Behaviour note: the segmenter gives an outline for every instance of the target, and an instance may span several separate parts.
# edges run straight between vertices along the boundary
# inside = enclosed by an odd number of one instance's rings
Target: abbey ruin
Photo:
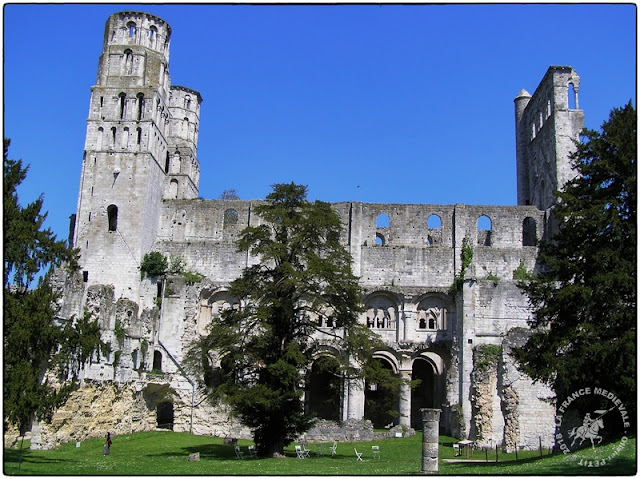
[[[261,201],[205,200],[198,197],[200,167],[197,152],[202,97],[197,90],[171,84],[169,72],[170,25],[156,16],[139,12],[119,12],[107,19],[96,84],[91,91],[77,210],[72,227],[73,245],[81,251],[81,270],[74,274],[58,271],[54,279],[63,292],[58,319],[64,321],[89,311],[97,318],[110,353],[97,355],[83,370],[81,387],[50,422],[33,426],[32,448],[50,448],[62,442],[164,427],[199,434],[250,438],[250,431],[208,403],[182,365],[186,349],[223,310],[239,303],[228,292],[230,282],[258,259],[237,252],[233,242],[244,227],[261,223],[252,210]],[[344,225],[342,241],[353,257],[353,268],[365,292],[361,321],[383,338],[386,347],[374,356],[398,376],[423,380],[417,389],[404,388],[396,402],[397,415],[386,425],[402,432],[420,425],[420,407],[441,408],[441,431],[482,445],[499,444],[507,448],[553,446],[554,408],[551,389],[534,383],[515,368],[509,350],[526,339],[530,306],[515,284],[519,272],[536,270],[537,243],[550,235],[549,209],[554,201],[553,192],[571,177],[569,157],[585,119],[578,107],[579,77],[570,66],[551,66],[532,96],[523,89],[515,99],[518,206],[333,203]],[[339,424],[365,419],[381,421],[367,409],[385,393],[372,384],[344,379],[340,386],[337,410],[327,411],[320,407],[329,392],[322,385],[323,377],[309,369],[303,398],[308,411]],[[141,277],[140,264],[145,254],[154,251],[179,260],[191,276]],[[469,265],[461,263],[461,251],[469,247],[473,257]],[[325,340],[325,354],[340,354]],[[460,288],[451,288],[461,271]],[[329,332],[333,324],[321,324]]]

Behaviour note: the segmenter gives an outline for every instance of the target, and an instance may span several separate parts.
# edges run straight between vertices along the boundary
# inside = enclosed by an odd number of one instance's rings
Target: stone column
[[[400,415],[399,422],[401,426],[411,427],[411,388],[409,382],[411,379],[412,373],[410,370],[406,371],[402,370],[401,374],[403,382],[401,385],[399,411]]]
[[[349,380],[348,391],[348,400],[347,419],[362,419],[364,416],[364,411],[365,395],[364,390],[365,384],[364,379],[353,379]]]
[[[438,445],[439,421],[441,410],[437,409],[426,408],[420,410],[422,417],[423,432],[422,451],[422,468],[421,472],[424,474],[438,473]]]

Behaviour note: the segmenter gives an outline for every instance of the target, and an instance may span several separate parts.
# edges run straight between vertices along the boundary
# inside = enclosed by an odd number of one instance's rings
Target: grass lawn
[[[115,436],[110,456],[102,456],[103,440],[87,440],[76,449],[75,444],[67,444],[51,451],[30,451],[26,441],[19,469],[19,449],[4,449],[4,475],[45,475],[410,475],[419,474],[421,469],[421,434],[411,438],[397,438],[365,443],[339,443],[336,456],[317,457],[315,444],[309,447],[312,451],[311,458],[301,460],[296,458],[293,444],[286,448],[286,458],[246,459],[247,446],[252,442],[239,440],[239,444],[245,453],[245,459],[237,460],[232,446],[224,445],[222,439],[167,431],[138,433],[129,435]],[[599,468],[582,466],[562,454],[540,458],[537,451],[520,452],[518,462],[513,454],[499,454],[499,463],[495,463],[495,453],[489,455],[489,462],[446,463],[443,459],[454,459],[452,446],[440,445],[440,474],[516,474],[573,475],[578,474],[621,475],[635,474],[636,468],[636,440],[632,437],[612,461]],[[370,449],[373,444],[380,446],[381,458],[373,460]],[[188,454],[200,452],[200,462],[188,462]],[[485,460],[485,452],[475,451],[471,460]],[[363,462],[356,462],[354,447],[363,453]],[[441,444],[451,444],[454,439],[441,437]],[[613,451],[615,444],[603,446]]]

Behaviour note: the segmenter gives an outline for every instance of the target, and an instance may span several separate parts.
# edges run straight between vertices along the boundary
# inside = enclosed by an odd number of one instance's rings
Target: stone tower
[[[515,99],[516,134],[517,188],[518,205],[533,205],[544,211],[550,208],[554,202],[554,193],[574,176],[569,156],[575,149],[574,140],[578,140],[584,124],[584,112],[579,109],[578,96],[580,78],[572,68],[567,66],[550,66],[532,97],[524,88]]]
[[[199,166],[196,153],[201,97],[197,91],[170,85],[169,64],[170,27],[164,20],[149,14],[138,12],[120,12],[110,16],[106,23],[102,53],[100,57],[96,85],[92,87],[73,245],[80,248],[84,282],[91,284],[113,284],[116,296],[139,300],[139,268],[141,259],[151,248],[157,236],[159,210],[163,198],[196,198],[198,194]]]

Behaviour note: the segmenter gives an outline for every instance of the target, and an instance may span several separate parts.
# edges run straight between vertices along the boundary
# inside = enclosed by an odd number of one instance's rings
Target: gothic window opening
[[[134,22],[130,22],[127,24],[128,32],[129,36],[132,37],[135,35],[136,31],[136,25]]]
[[[126,94],[124,93],[120,93],[119,96],[119,115],[120,119],[124,119],[126,111]]]
[[[166,153],[165,164],[165,173],[168,174],[170,169],[170,156],[169,152]]]
[[[178,180],[174,179],[173,178],[170,182],[169,193],[169,197],[173,199],[177,199],[178,197],[178,187],[179,185]]]
[[[111,129],[111,137],[112,145],[115,149],[116,143],[116,129],[117,128],[113,127]]]
[[[124,74],[127,75],[131,75],[133,71],[133,54],[132,50],[128,49],[124,51]]]
[[[117,230],[118,214],[118,210],[117,206],[112,204],[107,207],[108,227],[108,232],[114,232]]]
[[[568,87],[568,108],[571,109],[576,109],[577,107],[577,95],[574,84],[569,82]]]
[[[122,147],[123,149],[127,149],[128,148],[129,136],[129,128],[127,127],[125,127],[123,131],[122,143]]]
[[[162,370],[162,355],[160,351],[154,351],[153,364],[152,369],[155,371],[161,372]]]
[[[96,147],[97,147],[97,150],[101,150],[102,148],[103,139],[104,129],[101,127],[98,128]]]
[[[389,217],[387,214],[380,214],[377,216],[376,223],[376,227],[379,228],[387,228],[390,226],[390,222]]]
[[[441,217],[435,214],[431,214],[427,219],[427,227],[428,233],[426,238],[426,242],[427,246],[431,246],[442,242],[442,222]]]
[[[385,237],[380,233],[376,233],[376,239],[375,241],[377,246],[384,246],[386,243]]]
[[[138,111],[137,116],[138,122],[142,120],[144,116],[144,96],[141,92],[137,95],[138,105]]]
[[[427,222],[427,227],[430,229],[439,229],[442,227],[442,223],[441,219],[438,215],[434,214],[433,214],[428,217]]]
[[[481,246],[491,246],[491,242],[492,224],[491,220],[487,215],[483,215],[478,218],[477,223],[477,244]]]
[[[142,130],[141,128],[138,128],[136,129],[137,133],[137,144],[139,145],[141,144]]]
[[[522,246],[535,246],[537,241],[536,223],[533,217],[528,217],[523,220],[522,235]]]
[[[227,209],[224,213],[224,227],[228,226],[237,225],[238,221],[238,213],[236,210],[232,209]]]

